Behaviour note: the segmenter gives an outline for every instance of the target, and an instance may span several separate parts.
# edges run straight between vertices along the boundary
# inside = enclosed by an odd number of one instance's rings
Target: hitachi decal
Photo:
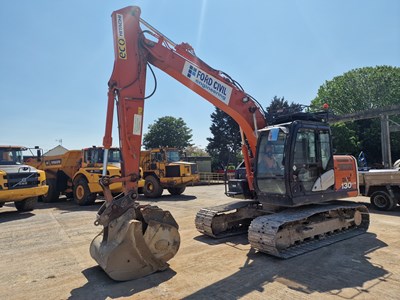
[[[188,62],[185,63],[182,73],[185,76],[205,90],[226,104],[229,104],[230,99],[232,91],[232,88],[223,82],[214,77]]]
[[[126,46],[126,42],[124,34],[124,28],[123,15],[119,14],[116,15],[117,29],[117,39],[118,55],[120,59],[122,59],[126,60],[127,58]]]

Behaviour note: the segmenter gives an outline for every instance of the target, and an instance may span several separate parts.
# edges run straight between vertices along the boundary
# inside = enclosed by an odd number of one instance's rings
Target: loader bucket
[[[178,250],[180,243],[180,238],[177,226],[162,222],[159,218],[159,215],[152,219],[151,214],[146,216],[146,221],[141,221],[129,218],[131,214],[127,213],[112,221],[100,234],[95,237],[90,246],[90,253],[92,257],[113,280],[120,281],[132,280],[146,276],[157,271],[165,270],[169,266],[167,261],[173,257]],[[164,213],[175,222],[170,214],[161,210]],[[144,234],[142,228],[146,228]]]

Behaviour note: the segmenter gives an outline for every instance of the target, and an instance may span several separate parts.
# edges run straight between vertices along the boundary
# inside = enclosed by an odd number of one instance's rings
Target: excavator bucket
[[[95,237],[90,246],[90,253],[92,257],[113,280],[120,281],[132,280],[143,277],[155,272],[165,270],[169,266],[167,261],[175,256],[179,248],[180,240],[177,223],[168,211],[164,211],[155,206],[147,206],[141,210],[141,220],[134,219],[137,214],[132,207],[122,215],[109,223],[100,234]]]

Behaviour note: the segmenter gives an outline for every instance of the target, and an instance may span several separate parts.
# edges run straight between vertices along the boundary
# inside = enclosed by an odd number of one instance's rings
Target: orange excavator
[[[298,113],[273,116],[264,112],[260,104],[242,89],[239,83],[223,72],[213,68],[197,57],[193,48],[187,43],[176,44],[140,18],[141,11],[139,7],[126,7],[112,13],[115,58],[114,67],[109,83],[107,117],[103,144],[106,150],[112,146],[111,132],[115,105],[117,109],[120,148],[122,157],[120,178],[111,178],[104,174],[100,182],[103,187],[106,201],[97,214],[95,225],[103,225],[103,231],[91,241],[90,254],[113,280],[131,280],[168,268],[168,261],[177,253],[180,243],[178,225],[170,213],[152,205],[142,205],[138,202],[137,185],[145,98],[146,69],[152,65],[160,69],[229,115],[239,124],[246,177],[229,181],[227,195],[237,199],[229,204],[201,209],[195,217],[195,226],[203,234],[216,238],[247,232],[251,247],[261,252],[283,258],[288,258],[365,232],[369,225],[369,214],[366,207],[349,201],[337,200],[358,195],[357,165],[354,156],[333,156],[330,128],[322,114]],[[113,198],[108,185],[118,181],[123,183],[123,194]],[[108,156],[105,150],[104,161],[106,165]]]

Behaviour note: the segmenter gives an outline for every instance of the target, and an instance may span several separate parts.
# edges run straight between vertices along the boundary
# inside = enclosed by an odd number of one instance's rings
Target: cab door
[[[333,156],[331,144],[331,136],[329,127],[319,124],[310,124],[299,122],[294,128],[292,144],[292,156],[289,169],[289,177],[290,187],[293,197],[304,196],[310,196],[321,193],[329,189],[333,190],[334,184],[334,179]]]

